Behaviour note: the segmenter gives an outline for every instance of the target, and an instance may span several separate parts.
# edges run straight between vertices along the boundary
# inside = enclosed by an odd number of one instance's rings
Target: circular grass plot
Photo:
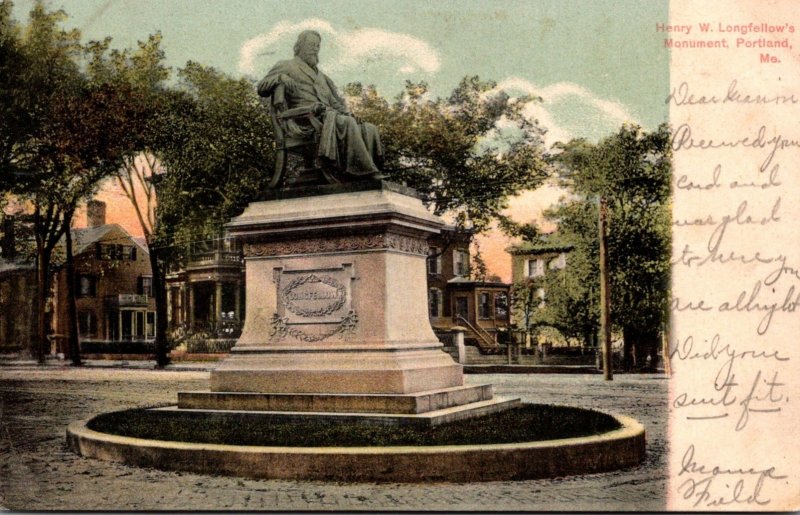
[[[428,427],[405,425],[371,425],[360,423],[324,420],[285,421],[268,417],[246,417],[231,413],[211,417],[207,413],[133,409],[99,415],[88,422],[87,427],[97,432],[140,439],[212,444],[250,446],[291,447],[433,446],[498,444],[552,440],[596,435],[619,429],[621,424],[612,416],[595,411],[571,407],[531,404],[524,404],[517,408],[476,418]]]

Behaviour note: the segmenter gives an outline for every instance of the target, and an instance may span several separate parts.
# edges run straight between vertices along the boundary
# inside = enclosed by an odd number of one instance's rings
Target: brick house
[[[470,254],[469,249],[473,234],[456,231],[452,228],[444,228],[440,234],[429,238],[429,257],[427,262],[429,297],[429,315],[431,324],[437,334],[442,335],[449,334],[454,326],[467,327],[465,338],[467,342],[485,349],[497,346],[499,335],[509,328],[509,297],[510,285],[499,281],[480,281],[470,277]]]
[[[105,224],[105,203],[90,200],[87,207],[87,228],[72,230],[76,282],[75,286],[79,333],[82,346],[96,352],[103,350],[102,345],[117,342],[140,342],[153,341],[155,334],[155,305],[152,295],[152,275],[146,246],[117,224]],[[63,349],[64,336],[68,334],[67,319],[67,283],[66,270],[62,268],[57,271],[54,282],[53,303],[54,307],[53,322],[54,338],[59,341],[59,349]]]
[[[36,295],[36,269],[33,260],[28,260],[18,254],[15,233],[19,230],[14,216],[5,215],[3,219],[3,236],[0,242],[0,352],[16,352],[29,350],[36,323],[35,299]]]

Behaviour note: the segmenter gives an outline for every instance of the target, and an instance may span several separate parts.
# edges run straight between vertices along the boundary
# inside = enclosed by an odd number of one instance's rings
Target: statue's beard
[[[307,64],[312,67],[315,67],[318,63],[318,54],[312,51],[302,52],[300,54],[301,59]]]

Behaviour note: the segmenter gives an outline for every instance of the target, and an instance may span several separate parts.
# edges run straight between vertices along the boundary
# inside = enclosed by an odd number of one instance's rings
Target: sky
[[[542,98],[541,104],[529,104],[525,113],[547,127],[546,144],[582,137],[597,141],[628,121],[652,130],[668,116],[669,55],[654,25],[668,21],[668,0],[510,0],[496,1],[340,0],[336,1],[210,0],[47,0],[49,9],[64,9],[69,16],[64,26],[79,28],[85,40],[112,37],[115,48],[132,47],[152,33],[160,31],[168,65],[175,71],[190,60],[214,67],[231,75],[260,79],[276,61],[292,57],[292,46],[300,30],[316,29],[323,37],[319,66],[340,86],[356,81],[375,85],[381,94],[391,97],[401,92],[406,80],[428,82],[432,96],[447,96],[463,77],[475,75],[494,81],[510,95],[533,94]],[[543,209],[564,193],[551,186],[513,198],[509,213],[523,223],[539,218]],[[495,233],[479,242],[492,271],[505,280],[510,279],[510,257],[502,251],[510,242]],[[124,198],[107,190],[99,195],[110,203],[108,221],[123,223],[136,234],[135,224],[128,225]],[[14,12],[17,19],[24,22],[33,2],[16,0]]]

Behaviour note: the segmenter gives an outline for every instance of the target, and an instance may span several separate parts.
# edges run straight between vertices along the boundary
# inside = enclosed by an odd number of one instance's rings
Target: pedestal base
[[[455,363],[449,355],[442,351],[439,343],[433,343],[422,346],[408,346],[404,348],[372,348],[332,345],[328,349],[314,348],[299,349],[253,348],[243,351],[234,350],[211,374],[210,391],[217,392],[306,393],[339,394],[394,394],[413,393],[460,386],[463,384],[462,366]]]
[[[520,399],[494,398],[487,400],[420,413],[393,413],[333,411],[308,412],[302,411],[271,411],[194,409],[171,407],[153,409],[164,411],[179,410],[183,412],[202,414],[206,416],[232,416],[277,423],[286,422],[301,422],[310,420],[323,420],[327,423],[345,422],[350,423],[390,425],[412,425],[428,427],[490,414],[514,408],[521,404]]]
[[[277,393],[203,392],[179,392],[178,397],[178,408],[183,409],[269,411],[310,412],[343,412],[417,414],[460,406],[476,402],[491,400],[493,396],[492,385],[477,385],[442,389],[411,394],[299,394]]]

